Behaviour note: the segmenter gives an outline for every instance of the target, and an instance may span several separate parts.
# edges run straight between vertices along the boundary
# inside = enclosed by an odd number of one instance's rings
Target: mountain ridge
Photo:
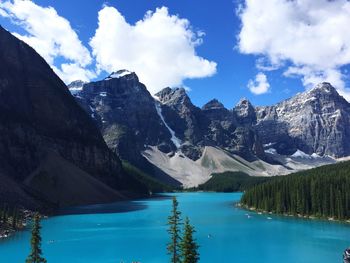
[[[79,105],[64,84],[45,61],[35,50],[0,26],[0,91],[0,176],[7,185],[3,185],[0,189],[0,201],[37,209],[44,206],[57,207],[69,205],[81,205],[89,203],[97,203],[108,200],[120,200],[133,192],[134,181],[124,175],[120,160],[107,146],[99,130],[93,121]],[[30,178],[38,177],[50,178],[48,184],[42,185],[35,184]],[[54,159],[60,162],[61,173],[56,173],[55,161],[49,161],[50,165],[45,165],[46,160],[51,160],[52,154],[56,155]],[[73,166],[77,173],[75,185],[71,185],[69,171]],[[103,186],[110,188],[110,192],[97,191]],[[60,193],[61,198],[56,198],[49,193],[54,192]],[[84,184],[87,188],[82,190]]]
[[[119,153],[121,157],[139,167],[149,163],[183,184],[191,185],[186,178],[191,175],[181,177],[172,167],[172,163],[177,163],[176,159],[188,157],[187,166],[189,170],[194,169],[203,176],[194,175],[197,183],[210,177],[210,173],[216,170],[212,167],[208,170],[201,168],[194,168],[196,161],[202,157],[206,147],[213,147],[225,152],[232,156],[236,155],[251,163],[258,162],[264,169],[257,169],[252,175],[259,173],[265,174],[267,167],[273,168],[269,175],[286,174],[299,169],[306,169],[336,161],[328,156],[336,158],[350,155],[350,148],[345,144],[343,151],[340,145],[348,133],[347,124],[350,124],[350,104],[343,99],[329,83],[322,83],[313,89],[291,98],[273,106],[255,107],[245,98],[241,99],[234,108],[228,109],[215,98],[199,108],[192,103],[184,88],[165,88],[153,96],[149,93],[144,85],[140,82],[135,72],[107,80],[112,84],[106,84],[106,80],[92,82],[84,85],[82,90],[76,97],[84,109],[97,108],[95,121],[98,126],[103,126],[99,118],[110,118],[104,123],[103,134],[109,147]],[[142,141],[128,140],[128,145],[123,148],[119,146],[124,140],[117,139],[111,143],[109,139],[121,126],[127,130],[124,135],[141,137]],[[339,110],[345,112],[342,122],[325,122],[324,114],[331,112],[335,114]],[[297,119],[300,114],[300,108],[306,117],[300,122],[289,122],[288,109],[294,109],[293,116]],[[306,137],[300,137],[298,133],[293,133],[297,125],[309,130]],[[320,132],[323,127],[319,124],[330,125],[324,136],[311,136]],[[299,156],[291,156],[299,150],[311,157],[303,159]],[[320,148],[327,143],[328,138],[334,138],[332,143],[338,146]],[[305,96],[308,98],[317,97],[317,103],[311,103],[312,99],[304,104]],[[132,124],[119,118],[132,119],[137,117],[138,121]],[[169,166],[164,167],[165,158],[169,158]],[[322,119],[322,122],[315,126],[315,120]],[[143,131],[144,127],[148,127],[148,134]],[[114,103],[122,98],[124,103]],[[97,105],[102,105],[102,110],[98,109]],[[137,160],[128,156],[138,156]],[[102,96],[98,92],[102,92],[107,96]],[[130,148],[137,150],[130,153]],[[146,120],[147,125],[141,124]],[[337,130],[340,126],[344,130]],[[283,106],[285,110],[279,110]],[[142,159],[142,163],[137,162]]]

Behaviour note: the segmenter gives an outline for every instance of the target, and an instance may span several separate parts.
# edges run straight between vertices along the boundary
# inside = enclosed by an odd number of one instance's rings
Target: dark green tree
[[[181,245],[180,247],[181,239],[181,235],[180,237],[181,231],[180,232],[181,218],[181,213],[178,209],[178,202],[176,198],[177,197],[173,197],[172,202],[172,209],[171,214],[168,218],[168,223],[169,227],[168,232],[170,235],[171,240],[169,242],[167,247],[168,253],[171,257],[171,262],[174,263],[179,263],[180,261],[180,253]]]
[[[15,206],[13,209],[12,218],[12,228],[15,229],[17,228],[18,218],[18,210]]]
[[[8,218],[8,207],[5,203],[3,206],[1,220],[4,224],[7,224]]]
[[[195,263],[199,262],[199,255],[198,250],[199,246],[197,245],[196,241],[193,236],[195,232],[195,228],[191,225],[188,217],[186,217],[184,225],[184,234],[181,243],[181,253],[182,263]]]
[[[37,212],[34,216],[33,221],[32,231],[31,242],[31,250],[30,254],[26,260],[26,263],[46,263],[47,261],[42,256],[41,244],[41,240],[40,229],[41,229],[40,222],[40,216]]]

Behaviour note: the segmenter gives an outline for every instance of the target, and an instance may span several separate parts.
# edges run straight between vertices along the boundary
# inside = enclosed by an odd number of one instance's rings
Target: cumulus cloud
[[[252,93],[256,95],[260,95],[269,92],[270,86],[269,81],[268,83],[267,76],[263,73],[261,72],[256,75],[255,80],[249,80],[248,84],[247,86]]]
[[[166,7],[158,8],[153,12],[149,11],[145,14],[144,18],[133,25],[129,24],[118,10],[112,7],[104,6],[98,14],[98,27],[89,44],[92,50],[92,55],[88,48],[84,46],[68,20],[58,14],[54,7],[43,7],[36,4],[32,1],[14,0],[0,1],[0,16],[7,18],[26,32],[17,31],[13,34],[34,48],[50,65],[59,76],[67,83],[79,79],[86,81],[96,78],[103,71],[109,72],[121,69],[128,69],[136,72],[139,76],[141,81],[145,83],[150,91],[154,93],[167,86],[173,86],[182,85],[184,79],[208,77],[216,73],[216,63],[197,55],[196,48],[202,44],[205,32],[193,30],[189,21],[174,15],[170,15]]]
[[[268,60],[270,65],[279,66],[276,68],[284,68],[286,76],[297,76],[301,78],[305,86],[314,85],[321,81],[330,81],[339,91],[343,95],[350,99],[350,93],[345,84],[344,77],[341,71],[341,67],[350,63],[350,34],[348,34],[348,28],[350,24],[350,2],[346,0],[306,0],[302,1],[278,0],[267,0],[263,1],[245,0],[245,4],[239,8],[239,15],[242,25],[238,38],[238,46],[240,51],[245,54],[253,54]]]
[[[200,31],[196,32],[192,30],[190,23],[187,19],[180,18],[176,15],[170,15],[166,7],[158,8],[153,12],[148,11],[142,20],[140,20],[134,24],[129,24],[118,10],[112,7],[106,6],[98,13],[98,27],[93,38],[90,42],[97,65],[97,69],[109,72],[124,68],[136,72],[143,83],[145,83],[151,93],[154,93],[167,86],[174,86],[181,85],[184,79],[199,78],[211,76],[216,73],[216,63],[203,58],[197,55],[196,51],[196,47],[202,43],[202,39],[204,32]]]
[[[12,1],[6,1],[0,2],[0,16],[7,17],[14,23],[25,29],[26,34],[13,33],[19,38],[34,48],[51,66],[55,71],[66,83],[77,79],[88,80],[96,75],[86,68],[92,61],[89,50],[81,43],[76,33],[72,28],[68,20],[58,15],[55,9],[51,7],[42,7],[31,1],[16,0]],[[64,62],[58,67],[55,66],[55,59],[61,58]]]

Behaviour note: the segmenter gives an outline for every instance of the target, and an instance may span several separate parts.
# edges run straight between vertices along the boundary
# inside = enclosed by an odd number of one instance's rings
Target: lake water
[[[350,245],[350,226],[344,224],[310,220],[298,219],[267,215],[260,215],[249,212],[249,219],[246,211],[234,207],[233,202],[238,201],[241,195],[237,193],[182,193],[177,195],[180,209],[184,216],[189,216],[197,231],[196,237],[200,246],[201,262],[206,263],[219,263],[223,262],[234,263],[247,262],[282,263],[325,263],[342,262],[342,253],[345,248]],[[76,212],[81,214],[56,216],[42,221],[43,251],[49,263],[114,263],[138,261],[144,263],[165,263],[169,261],[166,251],[166,245],[168,238],[166,222],[171,208],[171,200],[166,197],[155,199],[107,205],[84,207],[65,212]],[[0,242],[1,263],[23,263],[29,251],[30,231],[24,231],[5,241]]]

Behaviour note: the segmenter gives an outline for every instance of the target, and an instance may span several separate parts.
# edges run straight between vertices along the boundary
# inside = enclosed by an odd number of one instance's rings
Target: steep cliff
[[[77,103],[65,85],[56,75],[45,61],[30,47],[0,27],[0,150],[0,175],[7,178],[9,182],[17,184],[16,188],[0,190],[0,199],[11,201],[8,197],[10,191],[15,195],[23,190],[25,194],[20,193],[22,203],[27,203],[31,205],[37,201],[38,205],[46,202],[55,205],[65,205],[95,203],[103,201],[121,199],[121,194],[116,190],[121,190],[127,192],[133,189],[133,185],[129,185],[129,178],[124,176],[119,158],[110,151],[93,121]],[[70,171],[73,166],[85,176],[77,176],[72,186]],[[108,190],[105,196],[98,194],[94,195],[97,185],[105,185]],[[52,198],[51,193],[61,191],[64,195],[72,197],[71,199]],[[38,175],[48,180],[48,184],[43,185],[33,184]],[[59,174],[55,165],[45,165],[46,162],[53,164],[52,155],[61,164]],[[32,196],[26,200],[25,196]]]

